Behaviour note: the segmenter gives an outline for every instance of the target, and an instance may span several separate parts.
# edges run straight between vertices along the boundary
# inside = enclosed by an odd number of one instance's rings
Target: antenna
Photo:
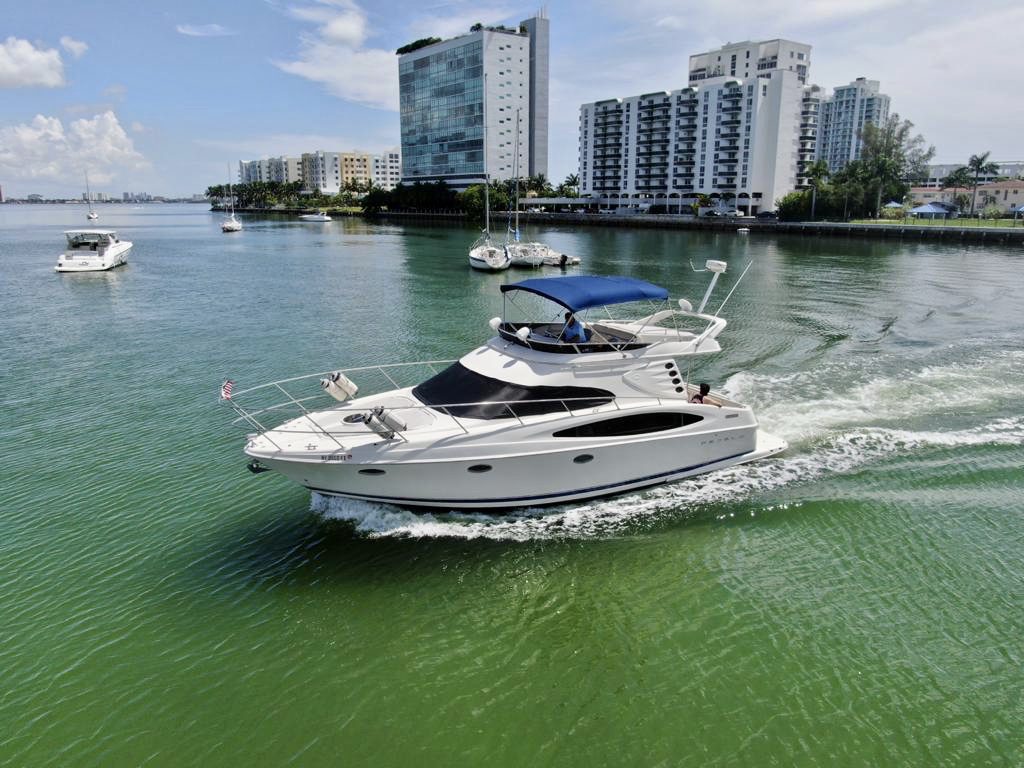
[[[722,310],[735,291],[746,274],[753,265],[753,260],[752,260],[743,271],[738,279],[716,312],[716,316],[720,315]]]
[[[704,270],[693,270],[697,272],[710,271],[713,273],[713,277],[697,310],[697,314],[702,314],[720,275],[726,271],[727,267],[727,262],[709,259],[706,262]]]

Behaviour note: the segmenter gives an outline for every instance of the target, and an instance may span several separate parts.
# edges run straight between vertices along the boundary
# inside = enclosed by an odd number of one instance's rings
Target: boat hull
[[[131,243],[121,241],[103,253],[89,252],[85,251],[63,254],[55,268],[55,272],[66,273],[104,271],[110,270],[127,263],[128,254],[132,247]]]
[[[413,507],[456,509],[504,509],[557,504],[609,496],[671,482],[777,454],[787,448],[786,442],[751,427],[603,445],[580,445],[550,452],[499,457],[433,461],[348,463],[346,454],[314,457],[304,461],[259,457],[259,464],[279,472],[312,491],[328,495]]]

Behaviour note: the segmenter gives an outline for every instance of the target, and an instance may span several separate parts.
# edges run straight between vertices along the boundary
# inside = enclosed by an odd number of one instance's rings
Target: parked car
[[[756,219],[767,220],[778,220],[777,212],[773,211],[762,211],[756,214]]]
[[[721,212],[724,217],[730,217],[734,218],[736,217],[740,217],[744,215],[742,212],[737,209],[727,210]]]
[[[703,213],[701,216],[706,218],[711,217],[721,217],[721,215],[718,211],[710,210]]]

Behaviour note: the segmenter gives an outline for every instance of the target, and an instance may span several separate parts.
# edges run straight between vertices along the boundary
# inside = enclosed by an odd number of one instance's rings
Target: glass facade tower
[[[399,63],[403,176],[412,179],[432,180],[439,177],[454,178],[479,178],[484,174],[483,79],[483,45],[480,39],[416,58],[406,57]]]
[[[399,59],[400,105],[403,183],[444,181],[458,190],[484,180],[509,180],[517,169],[520,176],[547,172],[547,58],[548,20],[541,14],[513,28],[475,26],[468,34],[405,51]]]

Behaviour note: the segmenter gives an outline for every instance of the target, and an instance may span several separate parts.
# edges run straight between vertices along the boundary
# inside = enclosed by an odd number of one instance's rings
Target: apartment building
[[[863,145],[861,135],[865,125],[869,123],[879,125],[888,118],[890,109],[890,97],[879,92],[880,82],[860,77],[847,85],[834,88],[833,95],[821,101],[819,128],[817,135],[817,156],[828,164],[831,171],[837,171],[852,161],[860,158]]]
[[[386,190],[391,190],[401,182],[401,154],[397,150],[373,156],[372,178],[375,185]]]
[[[993,161],[999,170],[992,174],[982,174],[979,178],[979,183],[989,183],[1000,177],[1006,177],[1012,179],[1024,178],[1024,161]],[[957,169],[967,165],[966,159],[963,163],[945,164],[934,164],[928,166],[928,175],[922,186],[937,188],[941,187],[944,179],[951,173]]]
[[[239,181],[245,183],[260,181],[289,183],[302,180],[302,170],[301,158],[297,157],[280,156],[251,161],[240,161],[239,166]]]
[[[811,46],[790,41],[775,40],[758,43],[744,42],[690,57],[689,86],[674,91],[650,93],[622,99],[608,99],[580,106],[580,194],[600,197],[605,207],[643,208],[663,204],[671,211],[696,202],[698,195],[707,195],[725,207],[751,214],[774,208],[776,201],[803,182],[802,168],[813,161],[819,89],[806,85]]]
[[[547,172],[548,65],[549,21],[543,13],[512,28],[476,25],[465,35],[420,47],[405,47],[399,58],[402,183],[445,181],[458,190],[483,181],[485,177],[498,180],[511,178],[515,170],[522,176]]]

